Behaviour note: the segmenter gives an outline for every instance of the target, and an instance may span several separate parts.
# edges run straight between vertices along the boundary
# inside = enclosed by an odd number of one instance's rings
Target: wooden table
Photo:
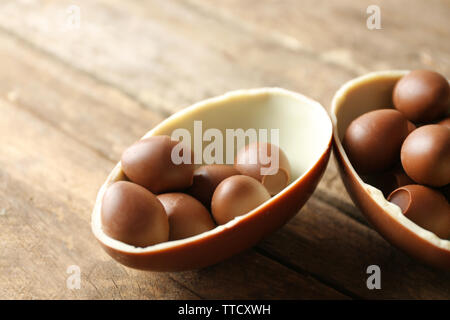
[[[347,196],[332,160],[315,193],[299,214],[284,227],[251,249],[222,263],[201,270],[176,273],[157,273],[137,271],[121,266],[104,253],[91,233],[90,218],[96,192],[126,147],[167,116],[199,100],[235,89],[268,86],[279,86],[308,95],[329,108],[332,95],[345,81],[373,70],[431,68],[450,77],[450,1],[379,1],[375,0],[307,1],[233,0],[221,1],[191,0],[158,1],[84,0],[23,1],[2,0],[0,7],[0,298],[126,299],[319,298],[450,298],[450,274],[424,266],[393,247],[371,228]],[[379,264],[382,274],[382,290],[368,290],[366,267]],[[380,5],[382,30],[368,30],[366,8],[372,4]],[[71,291],[66,285],[70,264],[81,268],[81,289]],[[76,14],[80,8],[79,26]]]

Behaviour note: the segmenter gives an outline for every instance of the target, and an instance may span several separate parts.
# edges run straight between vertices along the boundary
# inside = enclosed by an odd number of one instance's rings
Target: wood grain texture
[[[166,116],[196,101],[235,89],[265,86],[279,86],[303,93],[319,101],[327,108],[335,91],[347,80],[369,71],[391,68],[433,68],[450,76],[450,54],[448,21],[450,6],[446,1],[384,1],[340,2],[304,1],[222,1],[218,3],[201,0],[175,1],[124,1],[114,0],[76,1],[82,10],[80,30],[64,30],[70,1],[7,1],[0,2],[0,217],[0,298],[95,298],[133,299],[271,298],[450,298],[450,279],[448,274],[423,266],[387,244],[367,223],[348,197],[332,160],[312,199],[291,222],[253,249],[217,265],[202,270],[168,274],[135,271],[118,265],[100,249],[90,231],[90,213],[97,190],[125,147],[137,139]],[[369,31],[365,26],[367,4],[381,4],[383,30]],[[372,263],[382,267],[382,290],[370,292],[365,285],[366,269]],[[82,290],[68,290],[65,285],[67,265],[78,264],[82,271]]]
[[[340,85],[354,76],[354,72],[324,61],[314,54],[293,50],[289,46],[280,45],[278,37],[269,37],[204,11],[185,2],[154,1],[150,2],[90,1],[80,2],[82,21],[80,30],[64,31],[65,9],[72,3],[68,1],[51,2],[45,7],[40,6],[7,1],[1,4],[0,25],[15,37],[38,50],[43,50],[65,64],[89,74],[107,85],[112,85],[140,104],[165,116],[201,99],[224,93],[229,90],[265,86],[279,86],[306,94],[321,101],[324,97],[329,100]],[[333,194],[337,200],[347,204],[351,203],[337,175],[336,167],[332,165],[318,189],[338,190]],[[99,149],[105,145],[100,141]],[[329,189],[330,185],[339,187]],[[165,68],[161,73],[158,68]],[[116,43],[122,44],[117,48]]]
[[[313,276],[334,287],[339,288],[350,295],[361,298],[370,299],[389,299],[393,298],[424,299],[448,299],[450,295],[450,276],[448,272],[434,270],[421,264],[394,248],[381,238],[375,231],[345,215],[337,209],[323,202],[317,201],[314,196],[293,220],[284,228],[271,236],[265,241],[261,243],[260,247],[271,256],[290,265],[293,269],[309,270]],[[367,275],[366,270],[369,265],[378,265],[382,271],[382,290],[368,290],[366,284]]]
[[[220,5],[198,0],[176,1],[79,1],[82,17],[80,29],[66,31],[65,26],[66,11],[71,1],[48,1],[44,7],[38,1],[24,2],[4,1],[0,10],[0,26],[34,46],[47,52],[61,61],[90,74],[107,84],[113,85],[143,105],[167,115],[201,99],[217,95],[233,89],[266,86],[279,86],[303,93],[317,100],[328,108],[334,92],[347,80],[369,71],[394,68],[433,68],[450,75],[448,42],[440,40],[449,36],[450,31],[446,19],[449,9],[447,4],[438,1],[392,4],[386,1],[362,2],[356,5],[350,1],[336,2],[326,5],[312,1],[262,2],[246,1],[238,5],[235,1],[221,1]],[[325,195],[331,193],[328,199],[337,205],[348,208],[351,202],[344,189],[333,162],[319,188]],[[369,31],[366,27],[366,9],[369,4],[379,4],[382,10],[382,30]],[[357,211],[352,210],[352,214],[361,217]]]
[[[279,41],[220,19],[183,1],[97,1],[78,1],[82,14],[81,29],[63,32],[65,10],[71,1],[48,1],[46,6],[23,4],[12,1],[2,2],[0,26],[67,63],[92,74],[104,81],[120,88],[152,109],[173,112],[201,99],[235,89],[265,86],[280,86],[302,92],[314,98],[324,96],[330,98],[335,90],[329,90],[329,86],[338,86],[355,75],[352,71],[318,60],[315,55],[295,51],[288,47],[279,45]],[[335,77],[328,77],[332,72]]]
[[[106,154],[119,155],[115,145],[121,150],[137,138],[128,126],[132,122],[134,129],[144,131],[158,120],[152,113],[139,107],[116,92],[66,68],[59,64],[52,64],[39,53],[32,53],[5,36],[0,36],[2,62],[15,68],[15,74],[4,73],[3,82],[15,88],[29,89],[17,94],[1,88],[0,113],[0,145],[5,146],[0,153],[1,180],[2,184],[0,202],[2,226],[0,256],[0,280],[3,298],[149,298],[153,299],[238,298],[328,298],[339,299],[347,297],[310,276],[298,273],[252,250],[226,262],[204,270],[170,274],[143,272],[128,269],[116,263],[104,253],[90,231],[90,214],[97,190],[115,163],[94,147],[113,126],[120,139],[116,141],[103,141]],[[82,290],[66,289],[67,267],[74,264],[82,268]],[[46,101],[42,107],[35,109],[47,95],[54,95],[55,101],[68,102],[56,111],[51,109],[51,101]],[[74,117],[75,107],[81,105],[88,110],[97,110],[88,114],[93,118],[88,121],[82,117]],[[128,125],[123,127],[101,121],[104,113]],[[71,90],[73,82],[86,83],[85,87]],[[84,125],[85,134],[77,134],[75,128]],[[95,93],[102,97],[102,104],[90,96]],[[62,72],[69,81],[65,82],[58,77]],[[39,88],[39,95],[35,94],[29,88]],[[111,108],[108,103],[117,103]],[[135,122],[137,115],[141,120]]]
[[[355,2],[351,0],[336,1],[316,0],[307,0],[303,1],[289,0],[280,2],[268,0],[252,0],[248,1],[228,0],[215,3],[205,0],[189,0],[193,7],[213,14],[217,11],[222,19],[235,22],[260,34],[271,34],[276,38],[296,45],[298,51],[305,51],[317,56],[321,59],[348,69],[360,74],[376,70],[398,69],[433,68],[448,75],[450,71],[450,42],[443,39],[448,39],[450,32],[448,18],[450,14],[450,2],[441,0],[419,1],[403,0],[396,1],[382,0],[366,0]],[[365,12],[370,5],[377,5],[381,10],[381,30],[369,30],[366,26],[366,19],[370,16]]]

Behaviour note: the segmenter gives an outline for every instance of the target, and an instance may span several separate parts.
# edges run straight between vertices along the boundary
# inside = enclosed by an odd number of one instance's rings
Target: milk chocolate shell
[[[368,74],[350,81],[342,86],[335,95],[332,102],[332,120],[334,124],[333,142],[334,152],[342,179],[347,190],[354,202],[369,221],[380,234],[390,242],[410,255],[430,265],[445,269],[450,270],[450,241],[440,238],[431,232],[419,226],[402,214],[399,207],[387,201],[380,190],[364,182],[354,169],[342,145],[342,140],[346,129],[353,120],[364,113],[374,110],[393,107],[392,95],[395,84],[408,71],[383,71]]]
[[[137,248],[109,237],[102,231],[100,209],[103,195],[107,187],[113,182],[126,179],[119,162],[112,171],[99,191],[92,217],[92,231],[107,253],[120,263],[134,268],[157,271],[177,271],[200,268],[219,262],[254,245],[264,237],[281,227],[298,212],[314,191],[326,168],[331,150],[332,124],[324,108],[318,103],[300,94],[277,88],[264,88],[260,89],[234,91],[221,96],[200,102],[171,116],[146,134],[144,138],[157,135],[170,135],[175,129],[186,128],[194,138],[194,120],[202,121],[203,129],[216,128],[225,135],[225,130],[242,128],[267,129],[279,129],[280,145],[290,160],[292,181],[286,188],[257,208],[207,232],[181,240],[170,241],[143,248]]]

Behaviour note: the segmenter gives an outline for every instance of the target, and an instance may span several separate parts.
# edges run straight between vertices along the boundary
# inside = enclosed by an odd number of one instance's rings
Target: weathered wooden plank
[[[0,163],[3,187],[1,191],[2,229],[0,240],[4,245],[0,250],[0,282],[5,284],[2,288],[4,297],[75,298],[190,298],[205,297],[224,298],[228,297],[251,298],[263,297],[304,298],[344,298],[341,294],[312,278],[293,271],[253,251],[245,253],[235,260],[205,270],[174,274],[145,273],[128,269],[120,266],[103,253],[90,231],[90,214],[97,189],[113,165],[102,153],[120,155],[114,147],[114,136],[101,137],[112,128],[125,137],[117,143],[122,148],[136,138],[134,132],[129,132],[128,125],[134,123],[136,128],[147,129],[146,119],[155,120],[151,113],[137,106],[122,96],[124,103],[111,108],[108,94],[110,90],[60,64],[52,64],[36,53],[23,54],[23,47],[0,36],[2,64],[14,67],[15,73],[4,73],[2,81],[22,90],[19,96],[11,97],[7,90],[2,92],[0,103],[0,143],[3,147],[0,153]],[[72,264],[79,265],[83,273],[82,290],[74,291],[65,289],[66,267]],[[95,109],[89,121],[72,115],[78,111],[78,106],[86,110]],[[231,273],[236,275],[228,281],[229,290],[218,290],[215,285]],[[39,103],[49,95],[53,101],[74,101],[54,109],[51,103]],[[102,115],[108,111],[110,119],[125,122],[124,126],[102,121]],[[254,283],[244,283],[248,273],[253,273]],[[105,143],[104,152],[98,153],[95,147],[100,143]],[[85,83],[70,91],[72,82]],[[90,97],[95,93],[104,100],[96,101]],[[66,73],[67,81],[60,81],[60,73]],[[39,94],[35,94],[28,88],[39,88]],[[75,129],[84,123],[81,135]],[[268,287],[274,287],[271,291],[263,290]],[[32,61],[33,68],[26,68]],[[135,117],[143,120],[134,122]]]
[[[192,280],[203,276],[194,272],[179,274],[140,272],[130,273],[103,253],[90,231],[90,212],[97,187],[104,178],[113,163],[101,157],[75,140],[16,107],[0,100],[1,117],[0,122],[0,143],[5,146],[0,155],[0,165],[3,178],[2,203],[2,218],[0,278],[6,296],[52,298],[76,297],[95,298],[191,298],[196,296],[196,282]],[[218,265],[209,271],[209,276],[202,278],[200,292],[207,297],[233,297],[248,298],[253,297],[314,298],[343,298],[341,294],[310,277],[306,277],[254,252],[240,257],[239,261]],[[73,264],[78,265],[85,275],[82,279],[83,290],[73,292],[65,288],[66,268]],[[217,291],[216,283],[226,274],[234,274],[228,285],[236,291]],[[245,283],[249,272],[253,274],[255,282]],[[25,292],[20,296],[14,294],[28,283]],[[274,288],[265,292],[266,287]]]
[[[217,19],[214,15],[199,10],[183,1],[167,1],[159,0],[146,2],[136,1],[77,1],[81,11],[80,29],[63,32],[65,10],[72,2],[65,0],[43,4],[37,0],[34,5],[12,1],[2,2],[0,9],[0,26],[64,61],[124,90],[152,108],[172,111],[179,110],[190,103],[234,89],[264,86],[280,86],[302,92],[315,98],[330,98],[339,84],[355,75],[353,71],[317,59],[316,55],[280,46],[278,41]]]
[[[350,0],[328,2],[312,0],[303,1],[287,0],[289,1],[252,0],[248,1],[228,0],[215,3],[203,0],[189,0],[184,2],[194,11],[198,11],[219,21],[253,34],[257,37],[265,37],[301,55],[309,54],[324,64],[329,63],[354,72],[355,76],[377,70],[427,68],[437,70],[450,78],[450,42],[443,39],[450,39],[450,4],[442,1],[413,1],[409,0],[393,1],[368,0],[355,2]],[[318,188],[318,193],[322,199],[338,207],[360,221],[365,221],[360,212],[354,207],[341,182],[333,161]],[[381,12],[381,30],[368,30],[366,21],[369,16],[366,11],[370,5],[379,5]],[[339,86],[331,80],[320,83],[326,93],[316,97],[326,108],[330,108],[331,96]],[[329,73],[330,78],[334,78],[335,72]],[[305,92],[309,94],[310,87]]]
[[[204,298],[213,299],[348,299],[345,295],[318,282],[317,279],[304,272],[296,273],[285,266],[281,267],[280,264],[262,254],[257,250],[252,249],[231,258],[223,262],[213,266],[199,270],[179,273],[172,276],[180,282],[186,283],[195,288],[195,292]]]
[[[300,1],[290,0],[286,1],[254,0],[247,1],[227,0],[214,3],[203,0],[188,0],[192,7],[232,24],[240,25],[244,29],[248,29],[258,34],[268,35],[274,39],[278,39],[281,45],[290,44],[293,49],[318,55],[319,59],[353,70],[358,74],[376,70],[395,69],[433,68],[448,75],[450,71],[450,42],[444,40],[450,38],[450,27],[448,19],[450,12],[450,6],[447,1],[433,0],[428,1],[412,0],[389,1],[377,0],[367,0],[355,2],[350,0],[328,2],[312,0]],[[367,19],[374,11],[366,12],[367,8],[374,5],[380,7],[381,29],[368,30]]]
[[[115,263],[100,249],[90,230],[90,211],[96,188],[112,164],[66,135],[61,133],[55,134],[55,130],[47,124],[41,123],[29,114],[0,100],[0,143],[2,147],[0,154],[1,172],[0,195],[1,224],[0,243],[0,278],[2,298],[118,298],[121,292],[113,289],[114,279],[126,280],[129,298],[197,298],[194,294],[166,275],[149,274],[146,279],[138,275],[133,277],[128,274],[126,269]],[[79,265],[82,273],[82,290],[70,290],[66,288],[67,270],[69,265]]]
[[[110,2],[79,2],[82,16],[80,29],[63,32],[65,10],[70,3],[61,1],[42,8],[18,3],[5,3],[0,13],[16,19],[4,19],[3,26],[36,46],[81,69],[90,72],[100,79],[113,84],[153,109],[175,111],[194,101],[233,89],[269,85],[277,85],[302,92],[315,98],[327,106],[336,89],[345,81],[356,75],[362,69],[348,64],[354,59],[348,57],[349,49],[344,53],[338,50],[323,55],[321,47],[306,49],[289,35],[258,27],[273,22],[264,16],[252,25],[218,14],[215,6],[206,6],[193,2]],[[337,174],[333,163],[318,188],[327,201],[343,208],[348,208],[353,216],[363,219],[358,211],[352,205]],[[308,21],[308,26],[320,25],[323,19]],[[328,40],[326,30],[321,32],[317,38]],[[300,30],[308,36],[315,34],[299,26]],[[122,44],[119,50],[115,47],[117,43]],[[112,19],[116,23],[110,24],[107,19]],[[242,10],[242,12],[257,11],[262,10]],[[286,8],[282,5],[275,12]],[[347,57],[344,63],[340,57]]]
[[[43,76],[47,76],[46,84],[39,87],[40,93],[37,97],[26,90],[13,103],[17,109],[11,109],[9,119],[3,119],[5,129],[12,141],[3,141],[3,145],[11,145],[11,154],[4,155],[7,159],[22,162],[16,158],[19,151],[26,151],[21,157],[30,158],[27,162],[35,164],[12,169],[10,164],[2,165],[6,173],[13,172],[16,181],[6,185],[19,185],[27,197],[23,200],[16,194],[16,203],[39,198],[39,208],[45,211],[35,216],[57,212],[58,217],[65,216],[64,209],[74,215],[70,222],[82,213],[82,221],[75,224],[76,229],[84,230],[83,237],[89,239],[88,250],[96,252],[100,250],[93,239],[88,228],[90,211],[96,190],[113,164],[105,160],[98,161],[99,156],[92,148],[104,141],[103,132],[108,131],[112,124],[100,121],[102,115],[109,109],[111,119],[117,117],[126,123],[131,123],[137,117],[146,118],[147,111],[118,104],[113,109],[106,103],[92,103],[89,98],[94,90],[98,93],[109,90],[98,85],[57,63],[50,63],[40,54],[29,52],[25,56],[21,45],[9,43],[8,38],[0,37],[2,44],[0,54],[4,63],[14,67],[17,72],[1,79],[14,87],[23,87],[24,78],[22,73],[26,70],[28,86],[34,88]],[[366,231],[360,225],[345,220],[337,210],[321,204],[315,196],[294,222],[307,216],[306,229],[292,231],[292,223],[278,233],[282,238],[291,237],[287,243],[272,243],[275,236],[259,245],[270,256],[275,256],[289,267],[293,265],[305,274],[309,273],[334,285],[341,287],[348,286],[349,293],[359,296],[366,296],[363,277],[347,282],[345,271],[343,278],[320,268],[322,258],[328,256],[328,251],[336,252],[332,259],[345,262],[347,268],[363,273],[365,265],[354,262],[354,256],[372,248],[364,246],[341,257],[339,249],[345,241],[365,242]],[[294,274],[276,263],[251,251],[224,263],[204,270],[170,275],[173,279],[202,297],[222,298],[227,296],[241,298],[259,291],[262,298],[269,294],[259,286],[261,282],[256,281],[247,291],[239,288],[238,284],[243,283],[248,275],[244,269],[253,270],[255,278],[261,279],[269,273],[266,269],[279,271],[269,275],[273,278],[279,276],[284,279],[276,279],[278,291],[270,291],[278,297],[332,297],[335,293],[316,284],[312,286],[310,277],[302,277],[294,281]],[[142,289],[125,285],[124,274],[132,278],[131,283],[154,283],[159,278],[116,266],[107,256],[102,262],[82,268],[94,275],[87,278],[102,292],[88,292],[85,296],[100,297],[116,297],[117,292],[111,278],[121,285],[122,296],[136,297],[137,292]],[[323,244],[316,242],[311,248],[314,252],[302,250],[292,254],[292,244],[308,239],[311,230],[323,237],[330,235],[338,238],[333,240],[337,247],[320,252]],[[72,118],[73,108],[85,102],[87,109],[96,106],[96,112],[85,128],[86,132],[72,141],[74,132],[64,128],[77,128],[84,119]],[[38,107],[40,100],[52,93],[56,102],[65,99],[72,101],[76,96],[78,103],[59,108],[57,112],[43,104],[42,109]],[[125,136],[121,148],[134,139],[134,133],[129,133],[126,126],[114,128],[116,135]],[[357,235],[346,239],[332,223],[347,225],[357,230],[352,233]],[[36,113],[46,119],[59,118],[55,123],[47,121],[39,126],[47,129],[35,129]],[[229,280],[229,288],[223,291],[214,284],[233,275],[235,282]],[[22,122],[31,124],[30,133],[22,133],[21,126],[13,120],[27,116]],[[118,157],[120,153],[109,143],[104,152]],[[68,89],[73,82],[89,84],[78,91]],[[379,237],[373,236],[374,246],[380,244],[384,250],[386,245]],[[136,130],[146,130],[147,123],[136,122]],[[37,137],[36,130],[46,139],[35,138],[33,149],[29,147],[33,137]],[[5,256],[15,251],[19,238],[11,242],[11,250]],[[151,296],[148,292],[139,296],[158,297],[159,291],[154,289]],[[61,237],[58,231],[45,229],[45,233]],[[59,80],[60,73],[65,73],[67,78],[73,80],[65,82]],[[79,247],[73,245],[74,237],[59,242],[70,243],[75,250]],[[44,182],[34,185],[35,191],[28,184],[36,179]],[[75,152],[70,148],[82,148],[82,158]],[[308,209],[311,205],[319,208],[314,214]],[[20,65],[29,65],[33,61],[34,68],[21,68]],[[47,136],[51,134],[58,137],[49,142]],[[71,256],[77,257],[84,255],[81,250]],[[297,263],[306,259],[311,262],[305,265]],[[29,245],[42,240],[36,236]],[[53,221],[48,221],[45,226],[51,229]],[[126,110],[140,114],[128,116]],[[68,146],[60,140],[65,138],[70,142]],[[53,168],[50,176],[44,169]],[[71,234],[70,230],[64,230],[63,235]],[[389,297],[391,291],[384,291],[385,296]],[[408,281],[405,287],[416,285]],[[62,127],[58,125],[66,122],[70,124]],[[65,132],[58,135],[52,131]],[[313,288],[306,291],[303,286]],[[62,143],[63,150],[57,150]],[[8,97],[6,90],[2,96]],[[334,214],[326,214],[330,209]],[[165,286],[167,281],[159,281]],[[283,281],[287,276],[290,281]],[[324,292],[318,296],[318,291]]]
[[[25,87],[23,72],[28,75],[36,64],[26,50],[18,55],[15,68],[19,68],[20,73],[11,72],[1,80],[5,96],[17,106],[30,112],[65,133],[72,140],[77,128],[81,128],[77,140],[108,157],[117,159],[122,149],[158,121],[157,117],[148,115],[137,125],[130,128],[129,124],[143,117],[138,110],[140,106],[129,101],[126,96],[136,97],[146,106],[156,110],[175,110],[197,99],[221,93],[226,90],[234,88],[275,84],[302,91],[322,101],[326,101],[341,83],[358,72],[338,61],[326,61],[307,51],[295,51],[290,45],[281,45],[278,36],[267,37],[252,28],[244,28],[235,22],[227,23],[191,4],[159,2],[149,4],[142,10],[142,4],[133,2],[125,7],[117,2],[100,3],[82,2],[82,8],[88,8],[91,26],[82,37],[64,33],[64,39],[53,29],[48,31],[39,24],[49,20],[64,11],[65,2],[50,3],[43,12],[41,7],[13,7],[18,4],[3,2],[0,11],[5,16],[14,16],[18,19],[4,19],[0,21],[31,45],[50,53],[64,63],[72,64],[79,69],[92,72],[96,79],[74,78],[72,70],[44,59],[38,59],[37,68],[33,72],[38,79],[45,79],[48,88],[35,83],[24,90],[17,90],[4,84],[10,81],[20,88]],[[337,286],[347,283],[349,275],[329,274],[329,269],[317,268],[321,255],[305,251],[313,257],[310,264],[297,264],[298,256],[290,257],[288,244],[304,235],[295,229],[288,241],[265,250],[287,264],[311,273]],[[353,210],[342,190],[340,180],[331,166],[320,186],[318,196],[338,203],[347,209]],[[206,277],[196,283],[200,288],[199,295],[221,297],[220,292],[214,286],[215,277]],[[96,110],[94,115],[83,120],[74,109],[87,100],[85,94],[95,98],[84,111]],[[48,87],[64,93],[52,100],[56,103],[67,100],[71,102],[61,110],[52,104],[43,103],[42,110],[38,105],[52,96]],[[374,236],[373,243],[356,238],[366,244],[354,253],[364,254],[372,246],[376,247],[384,241]],[[403,287],[407,291],[419,291],[423,283],[415,283],[412,272]],[[356,277],[354,282],[349,281],[350,291],[356,295],[367,296]],[[160,59],[148,59],[150,49],[140,47],[144,39],[160,53]],[[195,272],[174,278],[183,286],[193,279],[199,279],[199,273]],[[105,275],[104,268],[98,270],[101,286],[115,285]],[[350,256],[344,259],[358,275],[365,265],[352,262]],[[113,52],[111,38],[116,43],[123,43],[124,52]],[[78,100],[72,96],[67,84],[76,84],[75,92],[83,96]],[[109,24],[105,28],[100,22],[107,22],[112,17],[119,21],[117,29]],[[108,117],[109,110],[116,98],[121,106]],[[101,90],[86,90],[91,85],[99,86],[97,79],[106,84]],[[427,281],[429,276],[435,282],[435,272],[426,269],[423,280]],[[130,30],[140,34],[127,42],[125,37]],[[127,29],[129,15],[137,18],[135,25]],[[1,58],[6,58],[18,49],[9,41],[9,53]],[[32,168],[32,176],[44,179],[45,175]],[[400,291],[387,291],[384,296],[400,296]],[[395,283],[395,277],[401,276],[399,270],[393,270],[391,283]],[[183,48],[189,48],[183,61],[178,61]],[[220,277],[225,277],[228,273],[218,265]],[[67,74],[61,86],[55,78]],[[312,227],[322,226],[324,221],[310,222]],[[434,296],[446,296],[440,286]],[[31,93],[43,92],[39,99],[34,100]],[[401,263],[412,264],[417,264],[402,256]],[[331,186],[334,191],[330,199],[325,192]],[[328,206],[322,207],[314,199],[310,202],[327,211]],[[101,126],[95,126],[97,120],[109,129],[101,130]],[[27,179],[21,175],[14,183],[21,183]],[[420,293],[424,296],[430,293],[431,286]],[[377,252],[376,258],[385,257],[382,250]],[[311,250],[321,248],[321,243],[315,243]],[[133,51],[138,52],[138,56],[128,60]],[[82,190],[77,184],[72,184],[77,193]],[[341,253],[337,248],[329,247],[328,251]],[[297,73],[297,66],[303,66],[307,67]],[[146,76],[150,78],[149,87],[145,85]],[[5,66],[14,61],[9,57]],[[119,130],[112,132],[108,131],[117,126]],[[47,76],[44,71],[48,68],[51,75]],[[87,205],[74,210],[86,210]],[[117,90],[111,89],[108,84],[116,86]],[[102,181],[97,175],[95,184]],[[98,91],[106,95],[106,102]],[[285,235],[285,228],[277,234]],[[99,45],[106,42],[106,49]],[[74,41],[69,37],[75,37],[79,42]],[[339,260],[341,256],[337,255],[333,258]],[[222,40],[217,34],[225,35]],[[191,67],[192,62],[199,68]],[[61,199],[62,205],[68,200]],[[364,232],[357,228],[360,235]],[[154,31],[153,37],[148,36]],[[158,295],[158,290],[152,294]]]
[[[0,76],[0,95],[17,106],[32,113],[37,117],[84,143],[107,158],[117,161],[118,157],[125,147],[143,135],[145,131],[161,121],[164,117],[147,109],[143,112],[143,107],[110,86],[102,85],[90,76],[74,77],[71,69],[59,63],[55,63],[45,59],[39,59],[33,49],[19,44],[13,39],[3,34],[1,38],[0,60],[3,67]]]
[[[344,288],[359,297],[390,299],[394,298],[409,299],[450,299],[450,276],[448,272],[435,270],[419,263],[388,244],[375,231],[343,214],[335,208],[323,202],[315,200],[315,195],[293,220],[282,229],[261,243],[259,247],[268,252],[276,258],[302,270],[308,270],[319,279],[337,288]],[[365,282],[369,276],[366,272],[369,265],[378,265],[381,270],[381,290],[369,290]]]
[[[340,85],[355,75],[353,70],[322,60],[319,55],[293,49],[285,44],[281,46],[279,39],[218,17],[214,12],[207,12],[184,2],[153,1],[149,2],[121,1],[81,1],[77,3],[81,9],[81,22],[80,29],[63,32],[65,11],[72,3],[68,1],[53,2],[41,7],[38,0],[35,5],[6,1],[0,5],[0,25],[32,46],[49,53],[63,62],[92,74],[103,82],[114,85],[120,90],[137,99],[152,110],[174,112],[193,102],[234,89],[263,86],[280,86],[300,92],[327,103]],[[318,188],[329,201],[350,208],[358,215],[345,192],[333,164]],[[105,154],[104,143],[99,139],[98,150]],[[329,198],[327,190],[336,190]],[[116,156],[122,148],[115,146]],[[150,126],[138,130],[146,131]],[[113,141],[116,135],[111,133]]]

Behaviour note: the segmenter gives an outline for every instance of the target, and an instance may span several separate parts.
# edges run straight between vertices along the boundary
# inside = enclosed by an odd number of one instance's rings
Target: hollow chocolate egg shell
[[[387,199],[391,202],[399,206],[403,214],[418,225],[434,233],[439,237],[443,239],[450,239],[450,205],[442,193],[429,187],[413,184],[415,185],[407,185],[394,190]]]
[[[342,145],[342,140],[346,129],[353,120],[364,113],[375,110],[393,107],[392,95],[395,84],[404,75],[409,71],[393,71],[375,72],[353,79],[343,85],[336,93],[332,102],[331,116],[334,125],[333,142],[334,154],[337,161],[340,174],[346,188],[353,201],[371,224],[386,240],[415,258],[428,264],[437,267],[450,270],[450,241],[440,238],[416,224],[403,215],[399,207],[389,202],[377,188],[365,183],[354,169]]]
[[[119,162],[112,171],[99,191],[92,216],[92,231],[106,252],[121,264],[134,268],[157,271],[177,271],[201,268],[221,261],[253,246],[264,237],[281,227],[298,212],[314,191],[327,165],[331,150],[332,125],[327,113],[320,104],[300,94],[277,88],[263,88],[259,89],[233,91],[222,96],[200,102],[169,117],[144,136],[169,135],[176,129],[183,128],[188,130],[194,139],[194,121],[202,121],[204,131],[210,128],[218,129],[225,136],[226,129],[252,128],[257,129],[279,129],[280,146],[289,158],[291,167],[291,183],[275,196],[253,210],[209,231],[184,239],[166,242],[143,248],[137,248],[111,238],[102,231],[100,213],[102,197],[106,189],[111,183],[126,179]],[[238,151],[234,150],[233,160]]]

